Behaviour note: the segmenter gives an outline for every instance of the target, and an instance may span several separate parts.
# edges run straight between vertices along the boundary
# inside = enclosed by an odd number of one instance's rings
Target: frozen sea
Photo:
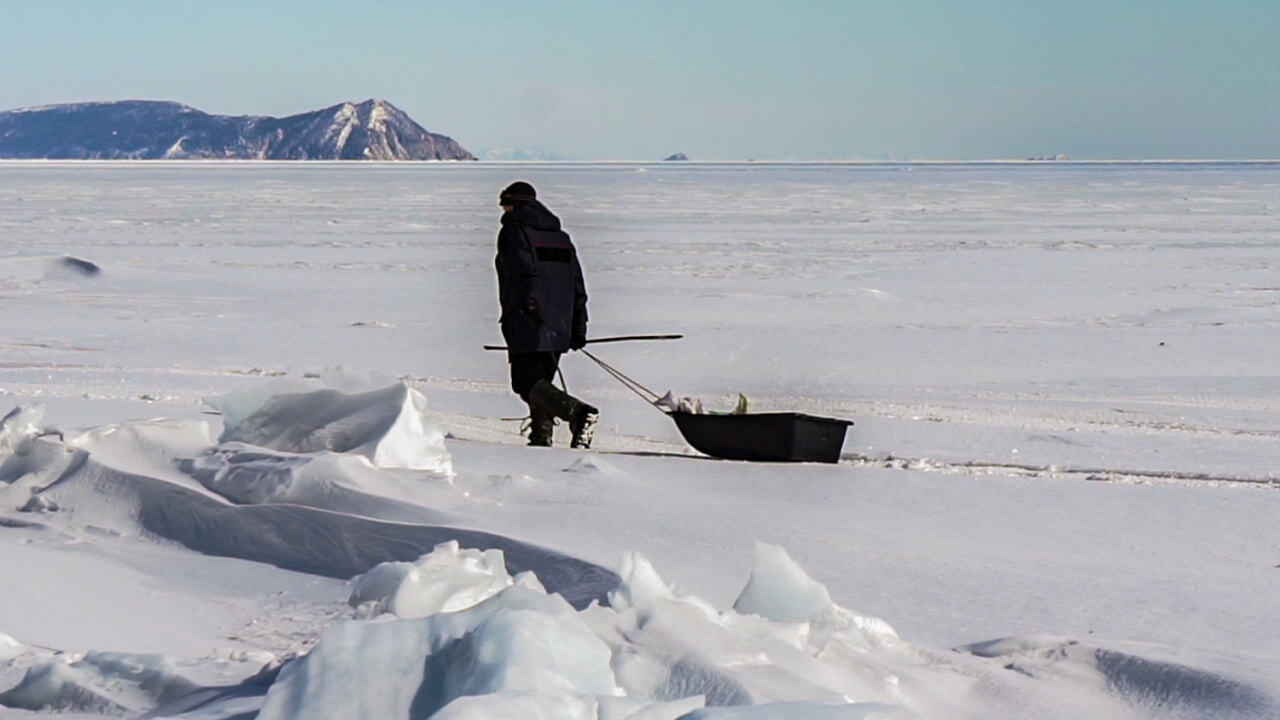
[[[430,496],[394,499],[452,514],[458,526],[494,533],[620,571],[623,552],[638,550],[676,587],[720,608],[731,606],[751,571],[753,541],[781,546],[842,606],[886,620],[904,639],[937,652],[1001,637],[1066,638],[1213,674],[1257,691],[1247,703],[1217,705],[1156,694],[1123,706],[1140,717],[1266,717],[1279,690],[1280,494],[1280,163],[757,164],[387,164],[208,162],[0,162],[0,407],[43,406],[42,426],[137,475],[148,451],[76,439],[154,419],[222,428],[205,399],[339,368],[403,383],[429,400],[425,417],[442,428],[456,478]],[[757,410],[792,410],[853,420],[839,465],[758,465],[697,459],[670,422],[579,354],[562,363],[569,389],[602,408],[595,451],[523,449],[503,356],[481,348],[499,341],[493,259],[500,189],[518,178],[531,182],[574,239],[585,267],[592,335],[683,332],[683,341],[601,345],[597,354],[647,386],[728,410],[741,391]],[[218,646],[279,655],[311,645],[337,616],[333,589],[296,572],[280,580],[249,562],[252,586],[222,597],[238,572],[218,564],[220,583],[173,575],[173,561],[124,561],[128,568],[221,610],[217,620],[186,620],[180,604],[164,607],[154,628],[129,618],[130,575],[103,571],[119,587],[84,621],[86,603],[55,568],[85,562],[54,540],[14,521],[0,529],[0,575],[44,587],[0,598],[0,635],[53,651],[144,650],[195,662]],[[1028,700],[940,694],[977,716],[1070,716],[1104,707],[1127,681],[1107,675],[1079,700],[1068,672],[1035,667],[1063,693]],[[96,517],[91,524],[47,521],[67,542],[118,558],[132,553]],[[314,625],[295,629],[292,606],[260,597],[300,592]],[[256,620],[271,637],[227,640],[228,624]],[[1020,644],[1043,664],[1060,646],[1040,640]],[[936,706],[910,695],[902,704],[925,718]],[[92,276],[59,261],[69,255],[102,269]],[[16,663],[0,690],[22,678]]]
[[[681,331],[682,343],[610,347],[607,358],[651,388],[704,397],[745,392],[759,406],[819,411],[890,423],[892,437],[854,432],[848,451],[953,460],[1014,461],[1029,452],[1047,462],[1117,466],[1109,457],[1075,458],[1061,440],[1000,447],[914,436],[923,421],[1072,433],[1091,431],[1175,439],[1176,459],[1139,461],[1132,469],[1270,478],[1279,384],[1270,355],[1280,344],[1280,287],[1274,267],[1280,242],[1280,166],[1267,164],[1049,165],[443,165],[6,163],[0,166],[0,235],[5,245],[3,390],[19,399],[41,395],[58,423],[96,419],[97,400],[132,401],[144,396],[189,412],[201,396],[238,385],[244,373],[306,372],[335,364],[421,378],[437,394],[460,391],[487,413],[519,414],[520,404],[505,391],[505,365],[479,347],[498,341],[492,261],[497,189],[514,177],[533,182],[579,244],[588,277],[593,335]],[[109,268],[95,283],[49,284],[31,259],[66,254]],[[675,442],[674,428],[642,406],[639,419],[628,406],[605,413],[610,429]],[[571,385],[605,402],[632,398],[582,358],[570,357],[565,365]]]

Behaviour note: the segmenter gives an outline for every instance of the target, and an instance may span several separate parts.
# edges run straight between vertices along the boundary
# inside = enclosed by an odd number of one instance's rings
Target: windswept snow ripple
[[[91,461],[43,493],[66,509],[59,514],[75,518],[77,522],[112,528],[120,534],[148,533],[205,554],[264,562],[287,569],[344,579],[367,571],[382,561],[414,560],[443,541],[456,540],[464,547],[503,550],[509,566],[517,572],[535,570],[551,591],[560,593],[575,606],[584,606],[592,600],[601,598],[617,584],[617,576],[604,568],[551,551],[498,535],[443,525],[387,521],[292,504],[234,505],[216,497],[158,479],[115,470]],[[434,512],[423,509],[420,516],[429,518]]]

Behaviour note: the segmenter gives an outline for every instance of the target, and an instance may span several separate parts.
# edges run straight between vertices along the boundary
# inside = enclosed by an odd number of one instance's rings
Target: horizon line
[[[0,164],[183,164],[236,165],[252,164],[273,165],[403,166],[408,165],[491,165],[495,166],[572,165],[654,165],[664,167],[723,165],[837,165],[860,166],[949,165],[1033,165],[1056,166],[1085,165],[1211,165],[1234,164],[1265,165],[1280,164],[1280,158],[1161,158],[1019,159],[1015,158],[873,160],[859,159],[738,159],[703,160],[601,159],[579,160],[489,160],[433,159],[411,160],[208,158],[32,158],[0,157]]]

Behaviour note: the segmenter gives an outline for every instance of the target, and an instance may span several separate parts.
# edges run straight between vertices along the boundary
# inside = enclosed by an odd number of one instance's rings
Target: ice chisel
[[[672,340],[684,338],[682,334],[655,334],[653,335],[638,335],[614,336],[599,338],[594,338],[586,340],[586,344],[595,344],[628,341],[653,340]],[[507,346],[491,345],[483,345],[484,350],[506,350]]]

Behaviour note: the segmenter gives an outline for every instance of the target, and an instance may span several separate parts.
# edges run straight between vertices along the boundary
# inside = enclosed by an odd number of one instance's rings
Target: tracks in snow
[[[1053,431],[1085,427],[1105,433],[1131,433],[1191,437],[1232,437],[1268,442],[1280,438],[1280,430],[1216,426],[1208,423],[1141,417],[1141,412],[1110,407],[1118,399],[1112,398],[1105,402],[1092,401],[1104,410],[1044,414],[1044,407],[1020,414],[1007,407],[978,407],[882,402],[830,405],[821,403],[805,411],[896,421],[925,422]],[[1042,464],[973,460],[953,460],[882,453],[847,452],[841,456],[841,465],[972,476],[987,475],[1019,478],[1072,479],[1098,482],[1211,486],[1242,486],[1280,488],[1280,477],[1186,471],[1096,467],[1066,464]],[[255,368],[237,369],[177,365],[158,367],[66,363],[0,362],[0,371],[64,372],[73,374],[116,373],[145,376],[153,384],[155,376],[272,378],[286,373]],[[459,412],[442,412],[433,408],[429,413],[455,437],[480,442],[524,444],[513,423]],[[43,381],[38,397],[66,397],[125,400],[159,400],[199,406],[204,393],[190,390],[161,398],[138,395],[136,386],[112,387],[106,392],[86,393],[81,383],[67,383],[65,387]],[[612,433],[597,437],[597,450],[703,458],[683,445],[646,437]],[[440,389],[488,396],[510,392],[504,383],[405,375],[398,379],[425,390]],[[1162,406],[1185,405],[1192,407],[1280,411],[1280,401],[1260,400],[1232,402],[1210,396],[1166,398]],[[763,397],[763,405],[802,406],[812,399]],[[1038,403],[1076,401],[1080,398],[1036,397]],[[1124,398],[1132,403],[1152,403],[1149,397]],[[998,395],[982,399],[1010,401],[1008,397]]]
[[[1104,468],[990,462],[986,461],[953,461],[925,458],[911,458],[892,455],[868,455],[860,453],[846,453],[841,456],[840,464],[858,467],[874,467],[922,472],[970,475],[990,475],[1025,478],[1071,479],[1099,482],[1142,484],[1168,484],[1265,487],[1280,488],[1280,478],[1219,475],[1195,472]]]
[[[1280,488],[1280,477],[1233,475],[1171,470],[1152,470],[968,460],[952,460],[884,454],[874,455],[847,451],[841,455],[840,465],[850,467],[869,467],[919,472],[975,476],[999,476],[1030,479],[1054,479],[1137,484],[1176,484],[1196,486],[1227,486]],[[488,418],[433,412],[433,420],[451,428],[454,437],[471,441],[523,445],[523,439],[510,430],[511,424]],[[637,436],[610,435],[601,436],[593,449],[602,452],[660,456],[671,458],[685,457],[699,461],[717,461],[680,445]]]

